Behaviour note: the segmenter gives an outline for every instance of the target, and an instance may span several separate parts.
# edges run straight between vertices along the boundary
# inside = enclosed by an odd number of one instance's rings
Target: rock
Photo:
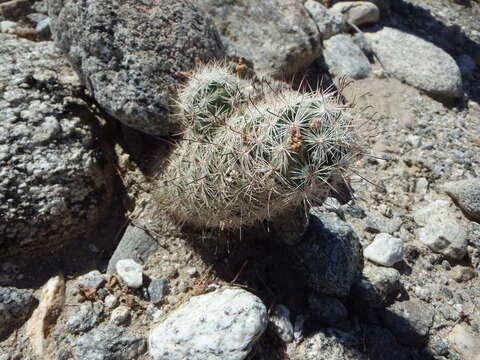
[[[348,314],[347,310],[341,301],[336,298],[324,295],[318,294],[313,294],[308,297],[308,307],[311,314],[313,315],[315,319],[328,326],[332,326],[337,324],[347,319]]]
[[[394,218],[388,218],[376,211],[370,211],[367,215],[365,230],[374,233],[383,233],[392,234],[397,231],[398,231],[401,225],[401,220]]]
[[[78,78],[52,42],[32,42],[12,35],[0,34],[0,120],[0,201],[0,237],[1,257],[24,252],[34,255],[43,252],[48,252],[87,233],[103,216],[110,203],[113,177],[112,167],[104,155],[100,142],[95,139],[93,125],[97,121],[85,102],[74,95],[78,90]]]
[[[462,83],[460,71],[454,59],[441,49],[430,43],[416,36],[388,27],[384,27],[378,32],[365,34],[371,45],[373,51],[381,63],[385,71],[391,75],[411,85],[434,95],[449,97],[458,97],[462,95]]]
[[[135,359],[145,351],[145,342],[142,337],[125,328],[112,326],[97,328],[79,338],[73,348],[73,354],[76,360],[128,360]]]
[[[461,266],[456,266],[453,270],[451,275],[452,277],[455,281],[460,283],[469,281],[476,277],[476,273],[475,270],[469,267]]]
[[[466,255],[468,242],[466,238],[466,233],[462,226],[456,218],[455,212],[451,209],[449,201],[437,200],[416,211],[414,215],[414,221],[423,227],[418,230],[417,235],[419,240],[426,245],[433,251],[444,255],[453,259],[461,259]]]
[[[293,250],[294,258],[307,281],[307,285],[313,290],[325,294],[335,296],[347,296],[353,283],[360,277],[363,262],[359,238],[350,226],[333,213],[317,213],[314,207],[310,213],[310,228],[302,241]]]
[[[448,335],[448,340],[450,345],[450,349],[457,353],[461,358],[463,360],[480,360],[480,337],[473,335],[471,331],[467,328],[465,324],[457,324]]]
[[[39,305],[34,311],[31,318],[27,321],[25,334],[29,338],[33,351],[40,359],[45,358],[54,345],[51,334],[56,324],[58,318],[62,312],[65,300],[65,279],[61,276],[56,276],[49,279],[46,284],[42,287],[40,298]]]
[[[110,322],[115,325],[120,325],[124,324],[129,321],[130,317],[130,309],[125,306],[121,306],[112,311],[110,318]]]
[[[399,360],[406,360],[411,359],[406,349],[399,345],[391,332],[378,326],[369,326],[365,332],[365,345],[370,359],[375,360],[388,360],[392,359]]]
[[[43,36],[47,37],[51,35],[50,24],[50,18],[46,17],[48,18],[46,18],[38,23],[35,28],[35,31],[39,34]]]
[[[107,269],[107,273],[112,274],[115,272],[116,263],[122,259],[132,259],[139,263],[143,263],[147,260],[148,256],[154,252],[158,248],[158,243],[148,233],[141,229],[132,225],[129,225],[126,230],[122,238],[116,248],[109,262]]]
[[[323,40],[325,40],[335,35],[343,32],[348,29],[348,25],[344,18],[339,14],[330,11],[324,6],[320,3],[314,0],[307,0],[304,5],[316,23],[320,32],[322,36]]]
[[[359,25],[369,23],[374,23],[378,21],[380,17],[380,12],[378,7],[374,3],[365,1],[342,1],[333,5],[330,10],[337,13],[341,14],[350,22],[356,25]]]
[[[150,299],[150,301],[154,304],[156,304],[161,303],[164,297],[167,292],[168,286],[168,280],[164,278],[160,278],[156,279],[152,279],[148,287],[148,292]]]
[[[0,1],[0,20],[18,20],[25,17],[28,14],[32,12],[31,8],[32,2],[31,0],[12,0],[8,1]]]
[[[175,72],[192,70],[197,62],[204,62],[224,56],[219,36],[211,20],[204,17],[194,4],[186,0],[136,1],[118,4],[108,0],[80,3],[76,0],[49,0],[49,13],[53,37],[57,45],[65,54],[79,75],[83,83],[104,110],[126,125],[151,135],[166,135],[174,131],[177,126],[175,117],[171,116],[172,97],[180,81]]]
[[[223,288],[213,292],[193,297],[186,303],[169,315],[164,322],[152,330],[149,339],[149,351],[154,360],[183,360],[187,358],[191,360],[241,360],[246,358],[255,343],[267,327],[267,314],[265,306],[259,298],[244,290],[237,288]]]
[[[19,25],[16,22],[12,21],[4,20],[6,21],[0,21],[0,32],[6,32],[10,29],[15,27]]]
[[[467,217],[475,221],[480,222],[480,178],[471,178],[469,179],[446,183],[443,187],[445,192],[449,195],[460,208]]]
[[[121,280],[125,282],[128,287],[133,288],[140,288],[143,284],[143,266],[130,259],[121,259],[116,264],[116,269],[117,273]]]
[[[288,343],[292,342],[294,339],[294,331],[293,326],[290,320],[290,310],[285,306],[279,303],[275,308],[270,316],[270,325],[275,333],[283,342]]]
[[[412,299],[407,301],[396,302],[380,313],[382,321],[385,325],[397,338],[399,342],[408,345],[419,346],[423,345],[426,341],[433,323],[434,310],[429,305],[417,300]]]
[[[117,296],[113,295],[109,295],[105,297],[104,304],[107,309],[114,309],[119,304],[119,300]]]
[[[8,337],[12,331],[21,326],[30,316],[37,302],[33,294],[33,290],[19,289],[12,287],[0,287],[0,320],[0,341],[2,341]]]
[[[374,241],[369,245],[365,248],[363,254],[365,258],[377,264],[385,266],[392,266],[403,259],[404,254],[403,241],[388,234],[383,233],[376,235]]]
[[[48,16],[44,14],[38,13],[30,13],[32,14],[28,14],[26,17],[28,20],[35,24],[37,24],[49,17]]]
[[[324,54],[325,61],[331,72],[337,75],[346,75],[354,79],[359,79],[366,78],[371,72],[371,66],[367,58],[349,35],[340,34],[332,37],[324,42],[325,49]]]
[[[382,308],[387,305],[393,294],[400,289],[400,274],[396,269],[381,267],[373,265],[364,267],[362,279],[355,283],[352,289],[355,299],[373,308]]]
[[[69,333],[73,334],[77,334],[86,332],[93,328],[100,320],[103,310],[103,305],[100,303],[96,303],[87,302],[81,305],[78,310],[74,312],[72,316],[67,320],[66,325],[66,329]]]
[[[92,289],[98,290],[105,282],[105,279],[103,275],[97,270],[93,270],[93,271],[83,275],[77,279],[77,283],[79,286],[86,287]]]
[[[281,79],[293,74],[305,68],[321,55],[321,36],[315,23],[311,18],[301,2],[294,0],[265,0],[260,2],[253,0],[206,0],[196,3],[213,18],[219,30],[232,46],[228,47],[227,55],[243,56],[252,61],[257,72]]]
[[[42,0],[38,1],[35,1],[33,5],[32,4],[32,9],[39,13],[46,14],[48,13],[48,7],[47,0]]]

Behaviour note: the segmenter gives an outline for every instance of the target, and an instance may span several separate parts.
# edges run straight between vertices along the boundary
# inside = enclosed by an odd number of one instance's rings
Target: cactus
[[[320,90],[302,94],[291,89],[284,89],[266,94],[254,100],[247,94],[249,85],[247,81],[235,78],[219,65],[214,68],[200,69],[198,74],[192,74],[191,81],[179,93],[180,114],[184,119],[185,129],[182,140],[172,154],[162,176],[157,198],[179,220],[200,228],[218,227],[224,229],[249,226],[261,221],[278,217],[300,206],[309,207],[311,203],[323,199],[342,178],[342,174],[359,153],[358,142],[348,107],[340,102],[338,92]]]

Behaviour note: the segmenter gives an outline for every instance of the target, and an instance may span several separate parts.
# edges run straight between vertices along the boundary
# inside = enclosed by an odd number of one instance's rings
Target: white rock
[[[118,297],[110,294],[111,295],[106,296],[106,297],[104,301],[105,307],[108,309],[112,309],[118,306],[119,302]]]
[[[370,2],[364,1],[342,1],[333,5],[330,9],[332,12],[336,12],[342,14],[347,20],[356,25],[359,25],[367,23],[373,23],[378,21],[380,17],[380,12],[378,7],[374,4]]]
[[[216,291],[202,295],[193,297],[186,303],[169,315],[160,325],[153,329],[149,337],[149,351],[154,360],[240,360],[245,359],[251,350],[253,345],[263,333],[268,324],[266,307],[259,298],[243,289],[235,288],[222,288]]]
[[[454,350],[461,358],[463,360],[480,360],[480,338],[472,334],[464,324],[457,324],[452,330],[448,336],[448,340],[450,345],[450,349]]]
[[[119,325],[123,324],[127,322],[130,316],[130,310],[128,307],[124,306],[119,306],[119,307],[112,311],[110,318],[110,322],[115,325]]]
[[[426,245],[433,251],[454,259],[462,259],[466,253],[468,244],[465,231],[461,223],[457,220],[456,215],[449,201],[441,200],[437,200],[414,212],[414,219],[416,223],[422,226],[417,232],[417,236],[420,241]]]
[[[293,326],[290,320],[290,313],[289,309],[285,306],[279,303],[275,308],[270,317],[270,325],[274,332],[278,335],[280,339],[286,343],[292,342],[294,338],[294,331]]]
[[[403,259],[404,253],[403,241],[390,235],[385,233],[382,233],[377,235],[372,243],[364,249],[364,256],[369,260],[380,265],[387,266],[392,266]]]
[[[8,32],[6,31],[17,26],[19,25],[16,22],[12,21],[4,20],[6,21],[0,21],[0,32]]]
[[[138,288],[142,286],[143,282],[143,266],[131,259],[121,259],[116,264],[116,269],[117,273],[122,280],[126,283],[128,287],[133,288]]]

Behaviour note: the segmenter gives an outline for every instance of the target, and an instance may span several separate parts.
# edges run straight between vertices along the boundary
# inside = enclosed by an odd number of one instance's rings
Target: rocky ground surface
[[[245,56],[250,67],[278,78],[284,71],[312,87],[321,81],[339,83],[344,74],[356,80],[344,91],[345,100],[356,104],[358,127],[366,152],[347,175],[353,189],[353,201],[336,194],[310,212],[310,227],[297,246],[280,242],[273,226],[233,232],[198,231],[176,225],[152,200],[153,179],[169,146],[169,139],[147,136],[122,125],[91,95],[98,79],[89,71],[77,78],[51,42],[47,1],[0,0],[0,47],[9,50],[0,53],[0,133],[0,162],[9,182],[0,179],[0,230],[11,235],[16,228],[24,230],[29,216],[32,228],[50,237],[30,237],[20,255],[10,255],[21,236],[0,239],[0,360],[211,359],[287,360],[394,359],[479,360],[480,347],[480,87],[480,4],[476,1],[431,0],[313,1],[264,1],[259,9],[239,1],[207,1],[201,6],[213,19],[198,24],[215,24],[229,60]],[[95,29],[104,36],[121,11],[128,20],[142,15],[136,9],[119,8],[114,0],[108,18],[91,16],[83,35],[90,41],[69,40],[69,49],[76,57],[91,52],[109,71],[126,74],[117,42],[109,45],[109,53],[101,53],[87,45],[95,41]],[[43,211],[51,199],[77,199],[100,185],[110,195],[100,203],[84,201],[53,211]],[[142,45],[129,38],[131,69],[141,69],[150,59],[142,56]],[[140,88],[162,86],[137,70],[138,83],[128,83],[122,91],[135,93]],[[30,172],[22,169],[43,163],[60,165],[56,171]],[[169,85],[179,80],[177,70],[174,59],[166,71]],[[87,217],[100,206],[103,215],[95,229]],[[116,171],[98,175],[97,162]],[[78,80],[82,79],[90,92],[82,92]],[[146,0],[140,5],[150,9],[156,3]],[[74,162],[76,152],[82,153],[84,161]],[[194,38],[205,27],[192,29]],[[165,104],[163,98],[147,110]],[[140,97],[136,97],[135,107],[143,106]],[[282,16],[288,4],[295,9]],[[253,23],[247,30],[238,23]],[[56,225],[48,232],[49,221]],[[211,49],[211,39],[203,45]]]

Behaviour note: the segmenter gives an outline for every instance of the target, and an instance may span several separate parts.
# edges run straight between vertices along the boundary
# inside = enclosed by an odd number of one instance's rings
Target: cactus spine
[[[348,107],[342,104],[337,93],[332,91],[316,91],[302,94],[289,88],[252,97],[252,83],[232,76],[225,67],[218,65],[208,65],[192,74],[191,79],[179,93],[179,112],[185,129],[182,140],[172,154],[161,178],[158,190],[158,199],[177,219],[199,228],[233,228],[252,225],[258,222],[278,216],[300,206],[307,205],[326,196],[340,179],[341,175],[359,153],[357,140]]]

